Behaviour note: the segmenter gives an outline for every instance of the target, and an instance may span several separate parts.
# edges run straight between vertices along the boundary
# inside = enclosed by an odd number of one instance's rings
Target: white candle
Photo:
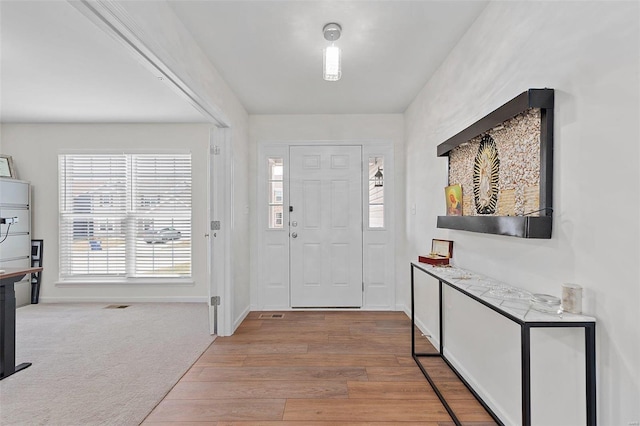
[[[563,311],[571,313],[578,314],[582,313],[582,288],[580,285],[569,283],[564,283],[562,286],[562,305]]]

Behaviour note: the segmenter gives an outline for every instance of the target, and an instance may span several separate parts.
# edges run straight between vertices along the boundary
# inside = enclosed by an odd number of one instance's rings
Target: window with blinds
[[[60,275],[62,280],[83,279],[157,277],[191,277],[191,155],[162,154],[100,155],[73,155],[59,155],[60,193]]]

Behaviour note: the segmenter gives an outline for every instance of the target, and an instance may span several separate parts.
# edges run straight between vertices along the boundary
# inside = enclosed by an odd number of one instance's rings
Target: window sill
[[[141,285],[146,286],[150,285],[173,286],[195,286],[195,281],[191,278],[178,278],[174,279],[168,278],[160,278],[156,279],[152,278],[141,278],[139,279],[129,279],[99,280],[72,280],[58,281],[53,284],[57,287],[74,287],[85,286],[89,287],[94,286],[136,286]]]

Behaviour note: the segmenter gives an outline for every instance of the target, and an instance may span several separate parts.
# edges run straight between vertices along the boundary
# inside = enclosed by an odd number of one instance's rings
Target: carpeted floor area
[[[18,308],[16,316],[16,363],[33,362],[32,366],[0,382],[0,425],[138,425],[213,341],[208,328],[208,309],[206,304],[186,303],[147,303],[133,304],[123,309],[105,309],[106,304],[39,304]]]

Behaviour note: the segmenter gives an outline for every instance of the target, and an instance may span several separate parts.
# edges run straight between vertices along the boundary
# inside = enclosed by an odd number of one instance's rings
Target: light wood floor
[[[260,319],[275,312],[251,312],[233,336],[218,338],[149,415],[142,425],[166,424],[227,426],[232,425],[398,425],[451,426],[453,422],[410,355],[410,321],[403,312],[308,312],[286,311],[281,319]],[[487,413],[442,361],[436,358],[424,358],[424,363],[461,421],[466,425],[482,426],[495,424]],[[435,351],[425,338],[419,338],[419,352]]]

